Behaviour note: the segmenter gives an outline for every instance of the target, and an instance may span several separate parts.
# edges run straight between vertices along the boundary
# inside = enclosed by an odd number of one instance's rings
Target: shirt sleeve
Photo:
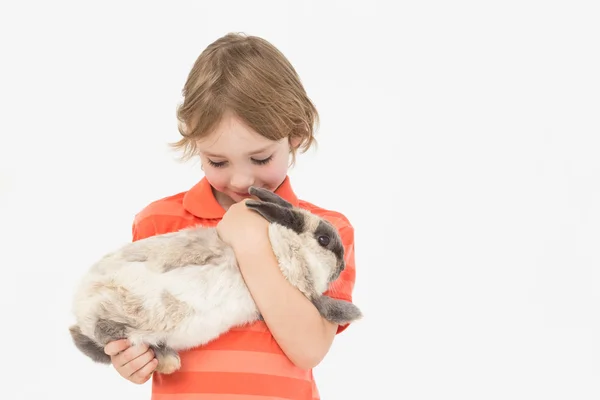
[[[331,283],[328,289],[324,294],[330,297],[351,302],[352,302],[352,296],[355,283],[356,273],[354,245],[354,229],[348,222],[342,226],[338,228],[344,248],[345,265],[345,269],[335,281]],[[347,328],[349,324],[338,326],[337,334],[341,332]]]
[[[133,222],[132,227],[132,241],[140,240],[148,237],[155,236],[158,232],[155,222],[154,222],[150,216],[140,220],[137,215]]]

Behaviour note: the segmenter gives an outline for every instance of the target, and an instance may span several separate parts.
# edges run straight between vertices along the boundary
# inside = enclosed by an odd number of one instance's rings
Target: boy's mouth
[[[249,198],[252,196],[247,192],[243,192],[231,191],[231,193],[238,197],[243,198]],[[271,190],[269,189],[265,187],[264,189]]]

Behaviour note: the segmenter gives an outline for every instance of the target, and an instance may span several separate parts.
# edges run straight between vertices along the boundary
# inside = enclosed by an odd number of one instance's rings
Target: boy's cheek
[[[205,170],[205,175],[210,184],[217,190],[221,191],[222,190],[227,186],[227,177],[224,173],[220,173],[217,171],[207,170],[206,172]]]
[[[260,180],[267,186],[271,189],[275,188],[281,184],[287,175],[288,171],[287,164],[272,164],[269,168],[265,168],[260,174]]]

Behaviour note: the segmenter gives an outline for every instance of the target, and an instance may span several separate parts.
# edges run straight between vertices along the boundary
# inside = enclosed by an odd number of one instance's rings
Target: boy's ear
[[[268,221],[271,223],[276,223],[292,230],[298,233],[303,233],[305,225],[304,217],[298,212],[292,209],[273,203],[254,200],[248,200],[244,203],[248,208],[257,212],[261,215]]]
[[[293,150],[294,151],[298,149],[300,146],[302,142],[302,137],[298,136],[290,136],[289,139],[289,145],[292,151]]]

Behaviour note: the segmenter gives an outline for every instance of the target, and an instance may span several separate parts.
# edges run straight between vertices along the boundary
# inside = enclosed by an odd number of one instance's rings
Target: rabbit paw
[[[156,372],[163,374],[170,374],[180,369],[181,365],[181,361],[178,353],[171,349],[162,347],[153,348],[156,357],[158,361]]]
[[[350,302],[333,298],[323,295],[313,299],[313,303],[319,311],[322,317],[331,322],[343,325],[350,323],[363,317],[360,309]]]

